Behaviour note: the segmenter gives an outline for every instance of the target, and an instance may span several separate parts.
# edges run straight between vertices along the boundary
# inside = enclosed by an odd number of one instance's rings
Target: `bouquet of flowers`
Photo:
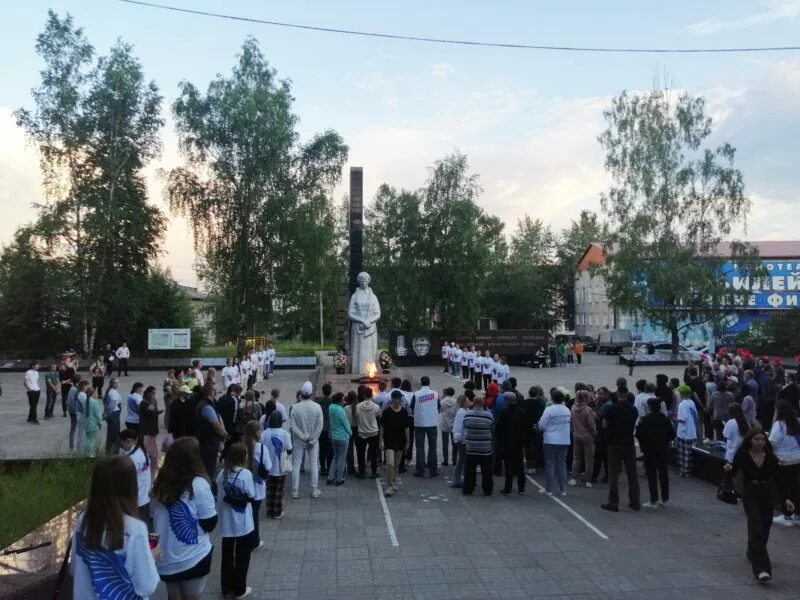
[[[340,350],[335,356],[333,361],[335,369],[338,374],[343,374],[346,372],[349,362],[348,356],[344,352]]]
[[[388,371],[392,364],[392,360],[388,352],[382,351],[379,356],[379,364],[383,372],[384,371]]]

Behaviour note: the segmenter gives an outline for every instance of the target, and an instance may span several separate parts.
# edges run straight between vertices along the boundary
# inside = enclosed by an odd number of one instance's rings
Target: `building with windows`
[[[723,337],[735,335],[748,329],[752,323],[766,320],[773,311],[800,307],[800,241],[758,241],[749,243],[757,249],[767,276],[763,281],[752,281],[742,274],[735,262],[729,261],[724,264],[723,268],[728,286],[740,290],[748,290],[752,293],[739,305],[726,314],[723,323],[724,330],[720,333]],[[605,283],[601,275],[592,275],[591,265],[606,265],[606,252],[601,243],[594,242],[589,245],[577,263],[575,278],[575,302],[576,334],[597,337],[602,330],[619,328],[631,330],[633,339],[656,342],[669,340],[669,334],[653,324],[636,315],[621,313],[610,306],[607,300]],[[681,333],[681,343],[688,345],[714,345],[718,341],[711,325],[700,325],[686,328]],[[731,243],[720,243],[716,253],[723,257],[731,257]]]
[[[195,287],[191,287],[178,284],[178,288],[186,294],[190,302],[197,326],[204,334],[205,340],[207,345],[211,346],[216,343],[216,333],[213,321],[213,304],[208,298],[207,294],[200,291]]]

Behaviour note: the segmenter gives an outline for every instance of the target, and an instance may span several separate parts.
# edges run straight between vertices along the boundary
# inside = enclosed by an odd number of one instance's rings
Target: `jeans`
[[[120,419],[121,411],[116,411],[109,415],[106,420],[107,425],[106,454],[110,456],[118,454],[119,448],[119,443],[118,439],[120,431]]]
[[[619,506],[619,492],[618,485],[619,475],[624,464],[629,491],[628,490],[629,503],[634,506],[640,506],[640,494],[636,464],[636,452],[634,446],[620,446],[608,445],[608,451],[609,473],[609,490],[608,503],[613,506]]]
[[[356,448],[358,468],[358,476],[364,476],[366,468],[366,459],[369,460],[372,475],[377,473],[377,461],[379,449],[379,437],[377,434],[367,438],[358,437],[354,440]]]
[[[449,461],[449,448],[452,446],[453,465],[456,461],[456,455],[455,444],[453,441],[452,431],[441,431],[443,461],[443,465],[447,465]]]
[[[39,389],[34,391],[27,391],[28,401],[29,405],[28,422],[38,422],[37,413],[37,408],[41,393]]]
[[[451,366],[451,374],[456,377],[458,373],[458,369],[460,368],[460,363],[457,363],[453,361],[452,360],[450,364]]]
[[[565,492],[567,484],[566,453],[567,454],[568,445],[550,444],[544,444],[543,447],[545,460],[546,486],[547,492],[553,492],[558,491]],[[557,482],[559,490],[554,489]]]
[[[455,466],[453,486],[461,486],[463,482],[463,475],[465,464],[465,448],[463,443],[454,443],[453,450],[453,457]]]
[[[222,537],[221,580],[221,590],[224,595],[230,594],[241,595],[245,593],[247,574],[249,569],[250,557],[253,547],[253,532],[240,537]]]
[[[69,447],[71,451],[75,449],[75,438],[78,427],[77,415],[74,413],[69,413],[70,424],[69,437]]]
[[[311,476],[311,485],[312,489],[318,489],[319,467],[319,446],[317,442],[310,446],[308,442],[299,440],[293,440],[292,467],[292,488],[293,492],[299,489],[301,465],[307,456],[307,463],[310,468]]]
[[[322,475],[323,474],[327,475],[330,469],[333,456],[333,449],[331,440],[328,431],[324,431],[320,434],[319,441],[319,456]]]
[[[403,459],[404,450],[395,450],[386,448],[384,452],[385,465],[386,469],[386,484],[391,488],[396,485],[396,476],[399,466]]]
[[[423,476],[427,465],[430,476],[438,475],[437,458],[437,427],[416,427],[414,431],[416,450],[416,473]],[[426,437],[428,446],[427,453],[427,464],[425,461],[425,443]]]
[[[349,440],[340,440],[332,439],[333,456],[328,476],[328,481],[344,481],[346,472],[346,458],[349,442]]]
[[[54,410],[57,394],[57,392],[49,387],[46,390],[46,396],[45,417],[52,417]]]
[[[481,483],[483,492],[485,496],[491,495],[493,491],[493,480],[492,469],[493,459],[492,455],[481,455],[467,454],[465,461],[465,470],[462,491],[463,495],[469,495],[473,492],[476,485],[476,471],[479,465],[481,469]]]

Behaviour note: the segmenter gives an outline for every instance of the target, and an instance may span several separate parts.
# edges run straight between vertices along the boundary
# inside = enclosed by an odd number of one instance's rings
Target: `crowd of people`
[[[253,591],[246,583],[251,552],[263,545],[258,531],[262,503],[267,518],[283,518],[286,480],[290,477],[291,497],[299,499],[304,472],[308,471],[310,498],[321,497],[320,475],[328,486],[344,486],[349,478],[379,478],[379,466],[384,466],[383,495],[391,498],[403,485],[400,474],[413,469],[413,476],[438,478],[440,466],[454,466],[451,485],[469,497],[479,484],[484,495],[491,495],[499,476],[502,495],[525,494],[528,477],[544,469],[542,494],[565,496],[571,486],[609,483],[603,510],[620,511],[619,478],[626,474],[630,510],[662,509],[670,505],[669,451],[675,445],[680,476],[691,477],[692,445],[716,441],[724,447],[726,480],[735,485],[748,518],[748,555],[755,577],[763,582],[772,576],[767,544],[771,524],[792,525],[799,522],[800,424],[797,417],[800,386],[778,363],[724,355],[687,366],[683,381],[658,374],[655,381],[637,380],[631,392],[626,378],[619,378],[613,390],[579,383],[572,389],[531,387],[524,396],[506,370],[492,371],[488,384],[457,370],[464,382],[459,394],[452,386],[435,392],[426,376],[415,391],[410,380],[382,379],[374,390],[365,384],[345,394],[324,383],[315,395],[310,381],[303,384],[287,409],[277,388],[263,395],[253,386],[270,371],[256,371],[255,381],[241,369],[238,381],[199,364],[171,371],[163,385],[164,410],[157,404],[155,387],[136,383],[123,403],[114,378],[108,383],[106,409],[119,414],[125,406],[124,429],[108,427],[107,452],[122,455],[96,465],[87,511],[77,525],[73,546],[76,591],[99,585],[93,565],[123,561],[127,548],[150,541],[149,557],[123,562],[131,588],[142,597],[151,594],[160,579],[166,583],[170,600],[200,597],[204,589],[214,551],[208,534],[218,525],[221,533],[221,586],[224,594],[243,599]],[[75,437],[83,436],[84,448],[96,443],[94,426],[85,426],[95,397],[91,384],[78,380],[70,405],[84,403]],[[168,425],[161,468],[155,437],[162,413]],[[641,502],[637,467],[637,439],[650,497]],[[773,518],[772,488],[780,493],[784,513]],[[97,537],[104,526],[109,534]]]

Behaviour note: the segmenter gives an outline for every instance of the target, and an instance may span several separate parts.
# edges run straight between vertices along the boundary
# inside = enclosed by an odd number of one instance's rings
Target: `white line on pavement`
[[[564,502],[554,495],[549,497],[600,537],[606,540],[610,539],[605,534]],[[527,479],[541,490],[545,488],[531,477],[526,475]]]
[[[386,524],[391,542],[394,547],[400,546],[399,545],[387,503],[385,499],[382,487],[379,479],[376,479],[376,485],[383,512],[385,517]]]

